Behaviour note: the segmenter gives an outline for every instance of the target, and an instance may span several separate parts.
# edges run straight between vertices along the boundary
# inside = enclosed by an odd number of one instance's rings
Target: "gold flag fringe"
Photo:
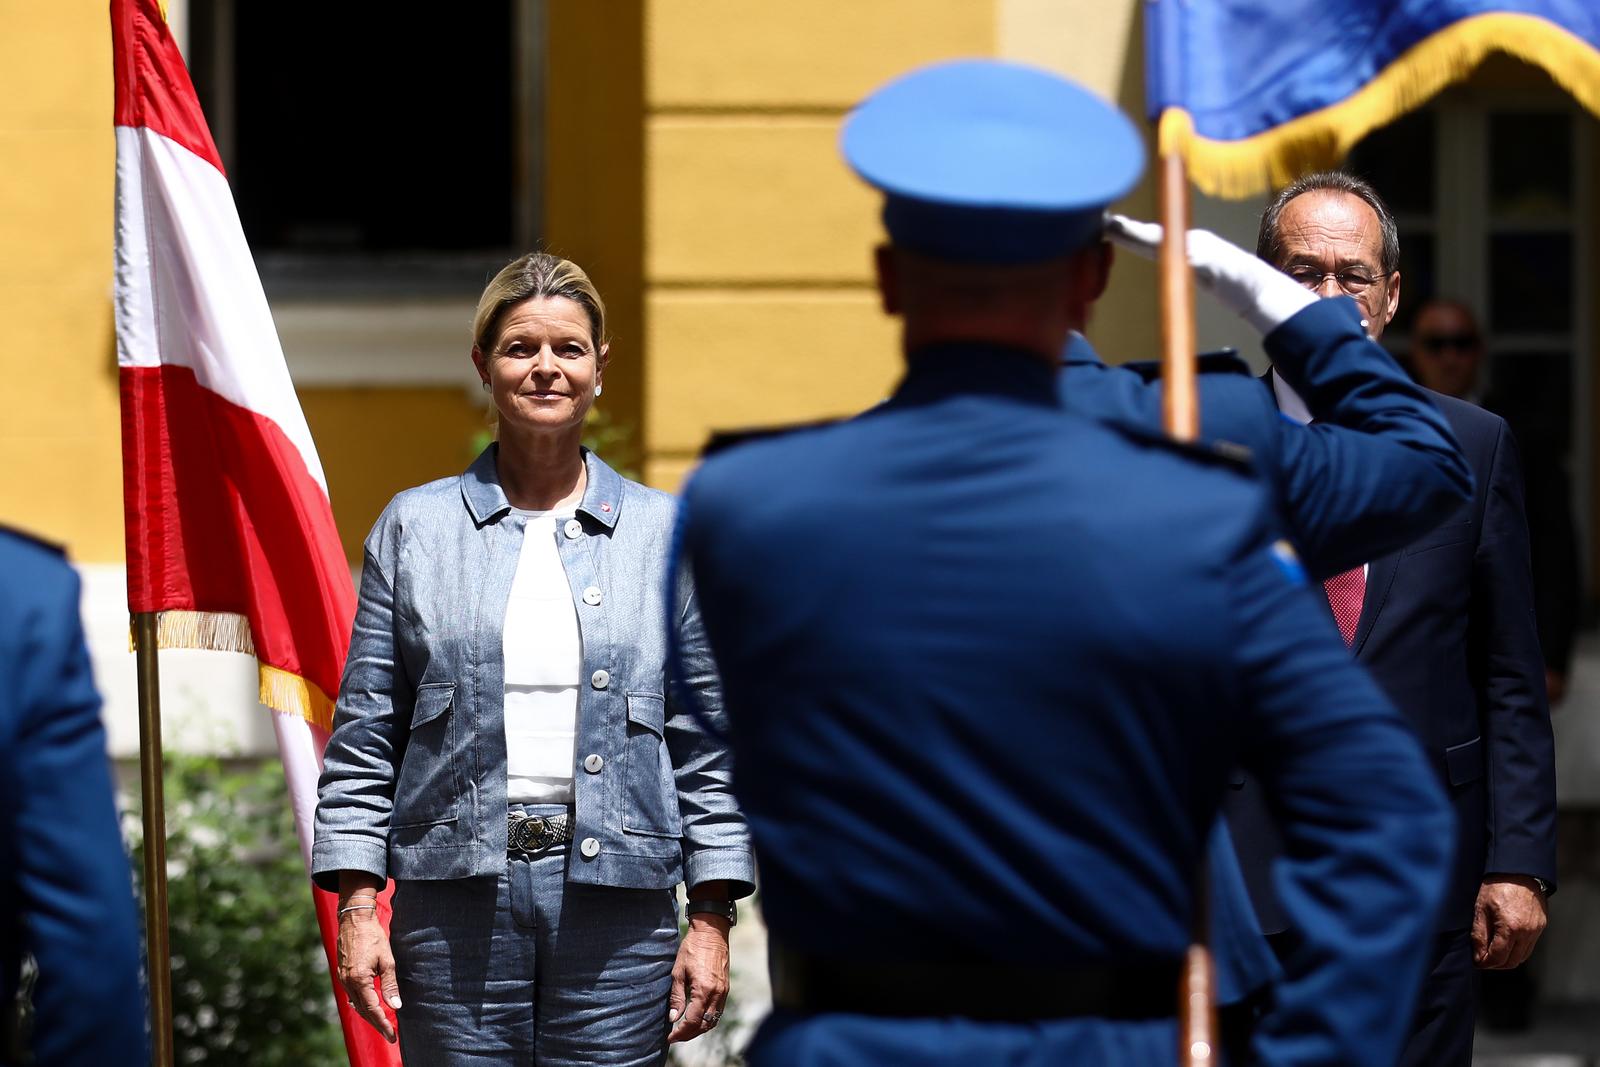
[[[1468,76],[1491,52],[1503,52],[1545,71],[1583,107],[1600,117],[1600,50],[1546,19],[1524,14],[1494,13],[1469,17],[1438,31],[1406,51],[1349,98],[1248,138],[1235,141],[1212,140],[1195,134],[1190,114],[1181,109],[1167,109],[1160,118],[1158,138],[1161,153],[1179,152],[1184,156],[1192,182],[1206,194],[1238,199],[1285,185],[1306,171],[1336,165],[1362,137],[1425,103],[1447,86]]]
[[[243,616],[229,613],[171,610],[158,612],[157,633],[157,648],[162,649],[193,649],[238,652],[255,656],[255,647],[247,619]],[[130,630],[130,650],[137,650],[136,635]]]
[[[334,701],[316,685],[303,677],[265,664],[259,664],[259,699],[262,704],[285,714],[297,714],[313,725],[331,732],[334,713]]]
[[[238,614],[173,610],[158,613],[157,647],[161,649],[187,649],[237,652],[255,656],[256,650],[247,619]],[[319,686],[296,674],[258,662],[259,702],[276,711],[297,715],[314,725],[331,731],[335,703]],[[130,651],[137,648],[136,635],[130,630]]]

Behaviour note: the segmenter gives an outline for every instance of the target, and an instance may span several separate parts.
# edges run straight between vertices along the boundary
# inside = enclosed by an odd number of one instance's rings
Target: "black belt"
[[[806,1013],[833,1012],[893,1017],[959,1017],[987,1021],[1022,1022],[1074,1017],[1093,1017],[1122,1020],[1167,1018],[1176,1015],[1181,971],[1180,961],[1125,967],[1038,968],[985,961],[970,963],[889,963],[815,957],[769,944],[769,965],[774,1005]]]
[[[570,813],[562,813],[551,816],[536,816],[513,811],[508,813],[508,853],[512,855],[538,856],[557,843],[571,842],[573,833]]]

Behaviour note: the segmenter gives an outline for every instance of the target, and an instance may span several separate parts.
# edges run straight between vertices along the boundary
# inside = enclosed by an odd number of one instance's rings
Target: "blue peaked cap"
[[[976,59],[939,63],[908,73],[870,94],[847,118],[841,133],[841,154],[862,179],[887,194],[882,219],[895,245],[942,259],[996,263],[1035,262],[1067,255],[1090,244],[1101,232],[1104,209],[1134,187],[1143,169],[1144,147],[1132,123],[1119,111],[1085,89],[1053,73],[1017,63]]]

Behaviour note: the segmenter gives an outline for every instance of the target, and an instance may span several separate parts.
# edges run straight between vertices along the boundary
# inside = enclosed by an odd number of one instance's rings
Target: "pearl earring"
[[[603,391],[603,386],[597,385],[595,391],[595,395],[597,399],[601,395]]]
[[[489,391],[491,387],[489,381],[483,379],[480,384],[484,391]]]

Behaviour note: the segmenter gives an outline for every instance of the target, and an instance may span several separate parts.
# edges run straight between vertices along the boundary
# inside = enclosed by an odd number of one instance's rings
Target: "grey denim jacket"
[[[501,873],[507,854],[507,759],[503,715],[503,620],[521,548],[522,524],[515,521],[497,475],[497,445],[491,444],[464,474],[402,492],[384,510],[367,540],[357,614],[320,782],[312,861],[313,880],[332,891],[344,869],[401,879],[439,880]],[[731,756],[667,690],[668,566],[676,504],[671,496],[623,478],[586,449],[587,488],[573,518],[557,530],[558,549],[578,615],[584,661],[577,719],[574,844],[569,880],[629,888],[661,888],[727,878],[736,897],[753,890],[754,868],[746,824],[730,793]],[[685,577],[671,593],[685,679],[703,713],[723,722],[721,691],[691,587]],[[600,845],[595,855],[576,845],[591,837]]]

